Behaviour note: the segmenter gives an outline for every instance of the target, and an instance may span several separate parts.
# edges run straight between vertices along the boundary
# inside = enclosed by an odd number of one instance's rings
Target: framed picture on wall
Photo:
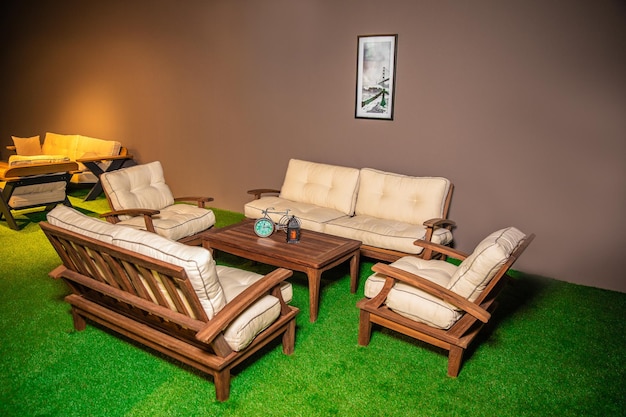
[[[376,35],[358,36],[357,71],[356,98],[356,106],[355,117],[372,119],[393,120],[395,89],[395,72],[398,34],[394,35]]]

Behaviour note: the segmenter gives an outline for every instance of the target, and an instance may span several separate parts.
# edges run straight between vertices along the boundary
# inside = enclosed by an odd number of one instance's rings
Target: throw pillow
[[[18,155],[30,156],[37,155],[41,155],[42,151],[39,135],[27,138],[24,138],[13,136],[12,137]]]

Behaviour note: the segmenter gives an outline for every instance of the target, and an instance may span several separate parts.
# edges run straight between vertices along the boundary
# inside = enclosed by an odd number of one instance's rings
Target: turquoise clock
[[[254,232],[260,237],[268,237],[274,232],[275,228],[274,222],[270,218],[266,217],[263,217],[256,220],[254,224]]]

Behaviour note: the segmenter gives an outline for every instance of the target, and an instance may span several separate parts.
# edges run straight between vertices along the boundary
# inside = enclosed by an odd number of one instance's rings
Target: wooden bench
[[[224,401],[229,398],[231,369],[278,337],[282,337],[283,353],[290,355],[294,349],[296,308],[288,305],[283,298],[284,280],[293,274],[290,270],[278,269],[261,278],[230,301],[210,319],[190,280],[187,268],[168,263],[70,230],[47,222],[41,222],[40,226],[64,263],[49,273],[53,278],[62,278],[73,292],[64,299],[70,304],[75,328],[80,331],[86,328],[86,318],[214,377],[217,401]],[[232,322],[268,294],[278,298],[280,312],[277,319],[254,337],[248,345],[236,351],[225,337],[225,332]],[[107,238],[107,228],[130,229],[93,219],[99,223],[95,232]],[[198,251],[207,251],[196,247],[192,248],[176,242],[170,242]],[[57,209],[74,210],[60,205]],[[245,274],[254,274],[247,271],[235,270]],[[154,235],[156,239],[165,239]],[[220,267],[232,270],[236,268]]]

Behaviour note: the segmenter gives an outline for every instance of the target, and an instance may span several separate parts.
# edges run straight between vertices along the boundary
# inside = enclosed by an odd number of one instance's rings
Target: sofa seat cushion
[[[24,207],[30,207],[49,204],[55,202],[61,202],[65,200],[66,196],[66,183],[63,181],[56,182],[28,185],[15,188],[9,200],[8,205],[14,209],[18,209]],[[0,189],[4,189],[4,184],[0,182]]]
[[[171,240],[177,240],[194,234],[207,229],[214,225],[216,220],[213,211],[188,204],[173,204],[175,205],[160,209],[160,214],[153,217],[153,223],[156,233]],[[138,229],[145,230],[146,226],[143,216],[136,216],[119,222],[118,224],[132,227]]]
[[[436,218],[443,218],[446,200],[450,186],[450,181],[440,177],[414,177],[366,168],[362,168],[360,174],[360,181],[355,212],[357,216],[362,215],[391,220],[417,225],[422,225],[425,221]]]
[[[280,313],[280,304],[279,299],[271,295],[266,295],[254,303],[235,319],[225,330],[224,335],[227,342],[233,350],[239,351],[247,347],[258,334],[272,324],[278,317]],[[262,275],[252,272],[230,267],[217,265],[217,271],[226,299],[227,303],[231,302],[235,297],[263,277]],[[285,281],[281,287],[281,294],[286,303],[291,302],[293,294],[291,284]]]
[[[422,225],[417,225],[394,220],[383,219],[364,215],[357,215],[352,217],[343,217],[331,221],[324,226],[324,232],[330,234],[352,239],[359,240],[365,245],[399,251],[410,254],[418,254],[422,252],[423,248],[414,244],[415,240],[425,238],[426,228]],[[447,229],[442,228],[434,230],[432,242],[445,245],[449,244],[453,237],[451,231]]]
[[[283,213],[288,209],[290,215],[294,215],[300,219],[302,229],[324,232],[324,223],[346,216],[343,212],[334,209],[323,207],[308,203],[297,202],[274,196],[269,196],[251,201],[244,206],[244,216],[255,219],[263,216],[263,210],[270,208],[274,211]],[[269,213],[270,218],[276,222],[280,221],[282,214],[277,214]]]
[[[288,166],[280,193],[280,197],[292,201],[308,204],[341,212],[345,215],[353,215],[359,180],[359,169],[291,159]]]
[[[472,301],[476,300],[511,254],[525,237],[524,233],[514,227],[508,227],[492,233],[480,242],[471,254],[459,265],[457,270],[451,278],[448,289]]]
[[[421,322],[440,329],[448,329],[462,316],[462,312],[455,306],[412,286],[398,281],[390,291],[385,303],[387,307],[401,315],[415,321]],[[448,262],[439,260],[425,260],[412,256],[408,256],[395,261],[390,265],[422,277],[431,281],[445,288],[449,286],[450,280],[457,270],[456,266]],[[385,279],[383,275],[376,273],[367,279],[365,285],[365,296],[372,299],[382,290]]]

